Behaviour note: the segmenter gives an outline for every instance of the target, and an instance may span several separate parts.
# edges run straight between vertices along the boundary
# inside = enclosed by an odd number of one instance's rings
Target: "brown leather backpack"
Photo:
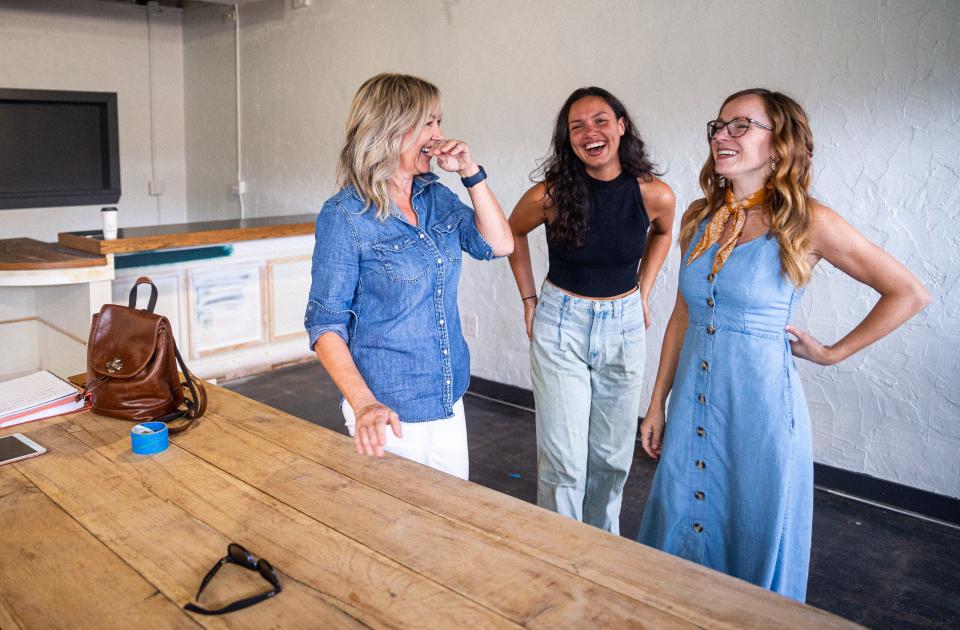
[[[138,422],[152,420],[167,422],[182,418],[186,421],[168,429],[172,433],[183,431],[205,412],[206,393],[202,383],[191,375],[177,350],[170,323],[166,317],[154,313],[158,295],[158,289],[148,277],[139,277],[131,288],[128,306],[106,304],[93,317],[87,352],[86,392],[92,394],[93,411],[99,414]],[[137,287],[147,283],[152,289],[146,310],[136,308]],[[177,370],[178,363],[185,381],[180,380]]]

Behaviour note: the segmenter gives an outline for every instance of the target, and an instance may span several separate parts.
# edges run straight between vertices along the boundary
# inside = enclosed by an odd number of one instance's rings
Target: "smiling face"
[[[576,156],[584,163],[588,174],[599,179],[611,179],[619,175],[621,168],[618,151],[621,136],[625,133],[624,118],[617,118],[612,108],[603,98],[596,96],[588,96],[574,102],[570,108],[568,116],[569,143]]]
[[[401,151],[397,174],[408,177],[412,177],[430,171],[430,163],[431,157],[426,153],[436,141],[443,140],[444,136],[440,126],[441,120],[439,111],[435,111],[429,117],[417,136],[415,137],[416,128],[409,129],[402,138]]]
[[[771,172],[771,159],[775,154],[773,146],[773,135],[770,131],[750,123],[743,136],[731,137],[726,127],[721,127],[710,141],[711,150],[715,164],[715,173],[725,177],[748,194],[762,187]],[[736,118],[751,119],[773,128],[762,98],[754,94],[748,94],[732,100],[723,107],[718,118],[719,122],[728,122]]]

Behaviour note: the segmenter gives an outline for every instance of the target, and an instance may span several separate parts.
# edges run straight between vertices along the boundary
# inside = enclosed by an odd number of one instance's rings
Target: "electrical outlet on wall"
[[[305,8],[311,6],[312,0],[291,0],[291,5],[292,9],[298,9]]]
[[[477,338],[478,335],[479,319],[477,315],[466,315],[463,319],[464,336],[471,338]]]

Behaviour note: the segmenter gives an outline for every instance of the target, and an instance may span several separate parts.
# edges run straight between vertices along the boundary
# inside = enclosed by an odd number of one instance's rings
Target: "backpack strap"
[[[148,284],[151,288],[151,293],[146,310],[149,312],[153,313],[158,299],[158,289],[149,277],[140,277],[135,282],[130,291],[128,303],[128,307],[132,309],[136,309],[137,288],[142,284]]]
[[[198,418],[205,414],[207,399],[206,392],[202,382],[194,377],[187,368],[181,356],[174,340],[173,341],[174,349],[177,361],[185,379],[180,385],[181,389],[187,388],[191,396],[184,395],[184,409],[180,409],[155,420],[166,423],[183,417],[187,422],[168,427],[169,434],[180,433],[190,428]]]

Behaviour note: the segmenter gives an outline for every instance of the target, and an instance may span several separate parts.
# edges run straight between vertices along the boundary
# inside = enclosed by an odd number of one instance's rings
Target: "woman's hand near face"
[[[430,155],[436,157],[438,166],[442,169],[449,172],[456,172],[462,177],[468,177],[477,173],[479,169],[472,156],[468,144],[463,141],[454,139],[445,139],[436,142],[431,150]]]
[[[355,411],[356,422],[354,435],[358,454],[381,457],[384,455],[384,448],[386,444],[386,425],[390,425],[396,437],[402,438],[402,429],[398,414],[375,399],[368,403],[362,404]]]

